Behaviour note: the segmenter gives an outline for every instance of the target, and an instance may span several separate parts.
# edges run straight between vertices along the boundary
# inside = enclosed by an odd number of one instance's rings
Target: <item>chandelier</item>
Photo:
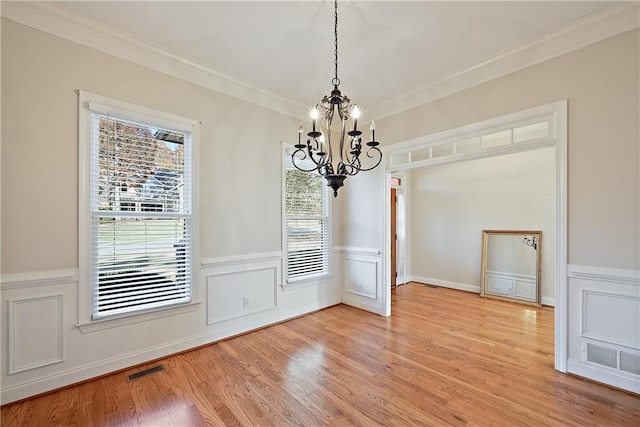
[[[339,188],[343,186],[345,179],[362,171],[372,170],[380,164],[382,159],[382,154],[378,147],[380,143],[375,140],[375,123],[371,121],[370,132],[371,141],[366,143],[367,147],[363,149],[361,136],[362,132],[357,128],[360,111],[356,105],[351,103],[350,99],[339,90],[340,81],[338,77],[338,23],[337,0],[334,0],[334,76],[332,80],[333,88],[330,95],[324,96],[320,104],[316,105],[311,112],[312,130],[308,132],[306,143],[302,142],[303,126],[298,129],[298,142],[292,155],[292,163],[298,169],[305,172],[316,172],[325,178],[329,187],[333,189],[335,198]],[[332,145],[332,141],[336,136],[339,140]],[[335,154],[333,150],[337,142],[338,149]],[[363,150],[366,157],[361,161]]]

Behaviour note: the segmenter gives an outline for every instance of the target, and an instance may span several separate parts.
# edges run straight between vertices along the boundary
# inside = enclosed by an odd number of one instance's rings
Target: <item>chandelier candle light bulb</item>
[[[316,106],[311,111],[311,116],[313,124],[312,123],[313,128],[313,132],[316,132],[316,123],[319,116],[319,113]]]
[[[337,0],[334,0],[334,77],[332,81],[333,89],[329,95],[323,97],[322,101],[311,110],[312,131],[307,133],[306,144],[302,142],[302,125],[298,131],[298,142],[292,155],[292,164],[298,169],[305,172],[316,173],[324,177],[329,187],[333,189],[335,198],[339,188],[343,186],[345,178],[356,174],[361,171],[368,171],[374,169],[381,163],[382,153],[378,147],[380,143],[375,140],[375,126],[372,120],[370,128],[372,140],[366,143],[365,156],[360,157],[363,152],[362,132],[357,129],[358,119],[362,113],[355,104],[351,104],[350,99],[339,90],[340,80],[338,76],[338,23]],[[332,135],[339,138],[338,142],[332,145]],[[351,131],[349,125],[350,120],[354,126]],[[337,163],[334,163],[334,154]]]
[[[358,119],[360,115],[360,111],[357,106],[355,106],[353,107],[351,115],[354,120],[354,124],[353,129],[355,132],[357,129],[357,125]]]

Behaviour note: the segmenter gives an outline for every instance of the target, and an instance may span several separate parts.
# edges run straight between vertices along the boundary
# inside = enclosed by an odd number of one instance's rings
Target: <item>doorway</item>
[[[510,114],[398,143],[385,148],[386,190],[385,204],[386,210],[383,216],[383,229],[390,230],[391,226],[390,179],[396,174],[427,166],[468,161],[534,150],[547,147],[555,147],[556,192],[555,219],[556,224],[555,265],[554,368],[561,372],[567,372],[568,342],[567,261],[567,100],[557,102],[536,107]],[[391,315],[391,286],[386,286],[387,293],[382,295],[383,315],[387,316]],[[387,283],[391,282],[391,257],[384,257],[383,276]],[[383,233],[385,251],[391,251],[390,233]],[[407,271],[411,278],[411,265]]]
[[[405,179],[404,175],[392,175],[390,182],[391,186],[390,201],[391,228],[389,237],[391,245],[390,250],[390,256],[391,276],[390,287],[395,287],[406,283],[406,248],[407,242],[406,223],[405,196],[404,185]]]

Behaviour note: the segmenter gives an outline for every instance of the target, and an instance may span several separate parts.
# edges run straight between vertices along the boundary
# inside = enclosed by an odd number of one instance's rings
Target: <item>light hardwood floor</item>
[[[640,397],[553,371],[553,311],[486,299],[474,294],[412,283],[393,290],[393,316],[384,318],[342,305],[159,361],[167,370],[127,383],[124,376],[155,364],[146,365],[5,407],[1,411],[2,426],[122,426],[135,425],[160,426],[234,425],[257,426],[375,425],[582,426],[640,426]]]

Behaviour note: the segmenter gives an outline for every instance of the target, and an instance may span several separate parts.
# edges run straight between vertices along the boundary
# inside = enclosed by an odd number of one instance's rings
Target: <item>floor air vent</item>
[[[591,362],[617,369],[617,350],[589,343],[587,345],[587,360]]]
[[[128,375],[127,376],[127,381],[132,381],[152,374],[157,372],[164,371],[165,369],[163,365],[158,365],[153,367]]]
[[[620,351],[620,370],[638,375],[640,375],[640,355],[629,353],[624,351]]]

